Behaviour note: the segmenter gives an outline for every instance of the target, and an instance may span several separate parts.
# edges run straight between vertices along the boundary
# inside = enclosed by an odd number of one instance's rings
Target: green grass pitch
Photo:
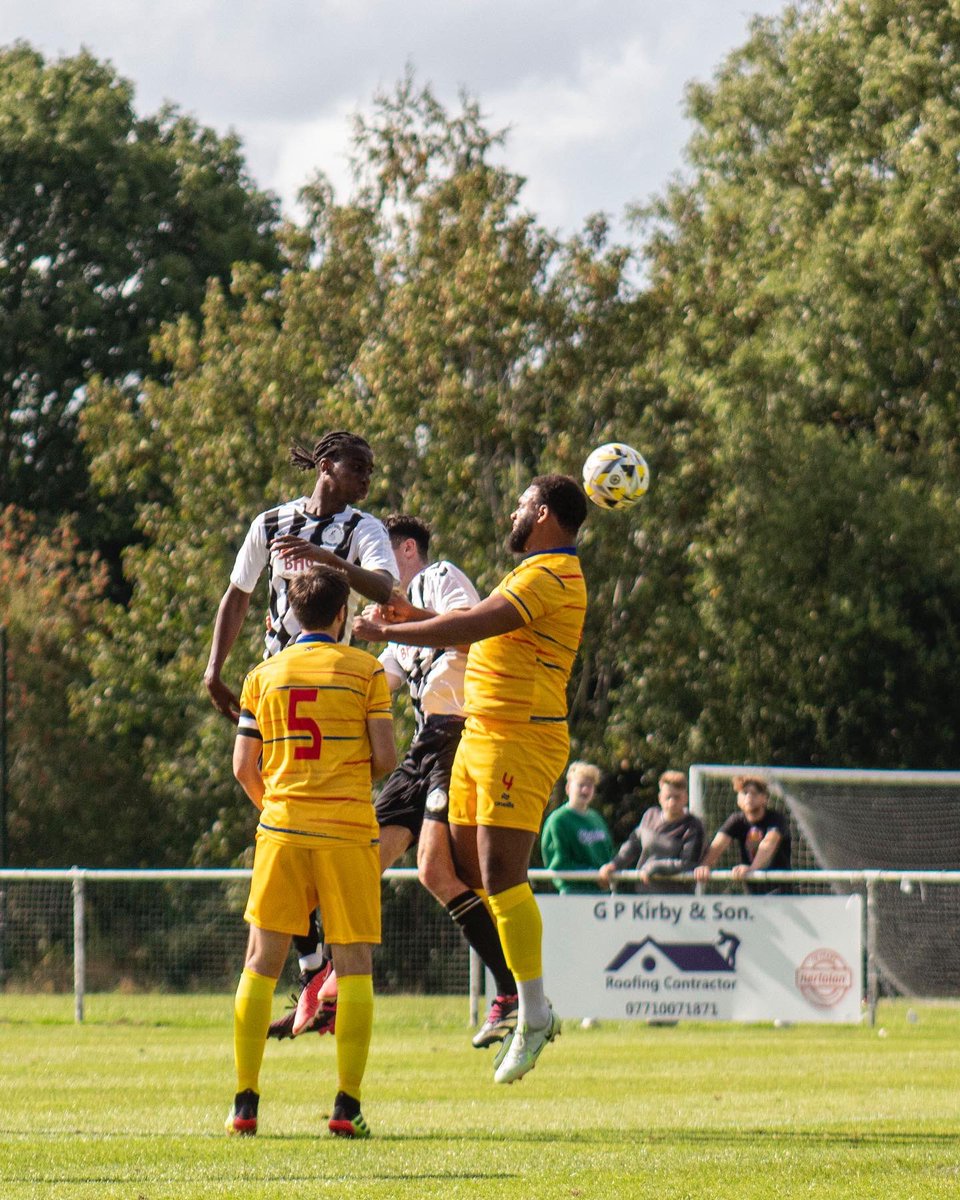
[[[492,1084],[492,1053],[469,1046],[465,998],[380,997],[363,1105],[374,1135],[367,1143],[329,1138],[323,1121],[335,1091],[333,1039],[316,1037],[268,1045],[263,1068],[260,1133],[255,1139],[227,1139],[221,1127],[233,1093],[230,996],[91,996],[83,1026],[73,1024],[71,997],[0,995],[0,1196],[5,1200],[48,1197],[58,1200],[342,1197],[346,1200],[435,1197],[486,1200],[616,1200],[620,1197],[693,1198],[894,1197],[901,1200],[960,1197],[960,1008],[884,1003],[876,1028],[605,1024],[587,1031],[571,1020],[528,1078],[507,1088]]]

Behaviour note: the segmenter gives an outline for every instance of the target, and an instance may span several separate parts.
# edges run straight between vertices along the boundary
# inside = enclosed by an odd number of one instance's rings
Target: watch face
[[[443,788],[435,788],[429,792],[426,798],[426,810],[432,813],[441,813],[447,808],[448,800],[448,794]]]

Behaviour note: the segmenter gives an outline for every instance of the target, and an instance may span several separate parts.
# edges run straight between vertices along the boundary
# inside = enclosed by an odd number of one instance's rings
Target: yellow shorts
[[[321,848],[305,847],[274,841],[258,830],[252,879],[244,919],[259,928],[290,934],[307,933],[309,912],[320,907],[325,940],[334,944],[379,943],[381,939],[381,889],[378,845],[342,843]]]
[[[475,718],[468,718],[453,764],[449,793],[449,820],[451,824],[474,826],[478,825],[522,829],[535,833],[539,831],[552,788],[565,767],[569,753],[569,734],[565,723],[513,727],[483,723]]]

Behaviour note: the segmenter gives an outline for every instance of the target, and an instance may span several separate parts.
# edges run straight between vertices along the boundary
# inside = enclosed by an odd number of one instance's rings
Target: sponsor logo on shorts
[[[795,972],[796,985],[806,999],[817,1008],[832,1008],[840,1002],[853,985],[853,972],[843,957],[831,948],[820,948],[808,954]]]
[[[508,776],[506,772],[502,775],[502,784],[504,789],[501,793],[499,800],[494,803],[496,807],[514,808],[510,795],[510,791],[514,782],[514,776]]]

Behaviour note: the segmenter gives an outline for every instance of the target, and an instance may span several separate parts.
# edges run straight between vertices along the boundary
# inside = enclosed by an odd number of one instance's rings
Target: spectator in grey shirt
[[[645,810],[639,824],[631,833],[612,860],[599,868],[599,878],[604,885],[609,887],[613,872],[639,868],[641,886],[656,891],[694,891],[692,882],[670,880],[670,876],[692,871],[700,861],[704,840],[704,828],[699,819],[687,811],[687,786],[685,774],[668,769],[659,778],[658,805]]]

